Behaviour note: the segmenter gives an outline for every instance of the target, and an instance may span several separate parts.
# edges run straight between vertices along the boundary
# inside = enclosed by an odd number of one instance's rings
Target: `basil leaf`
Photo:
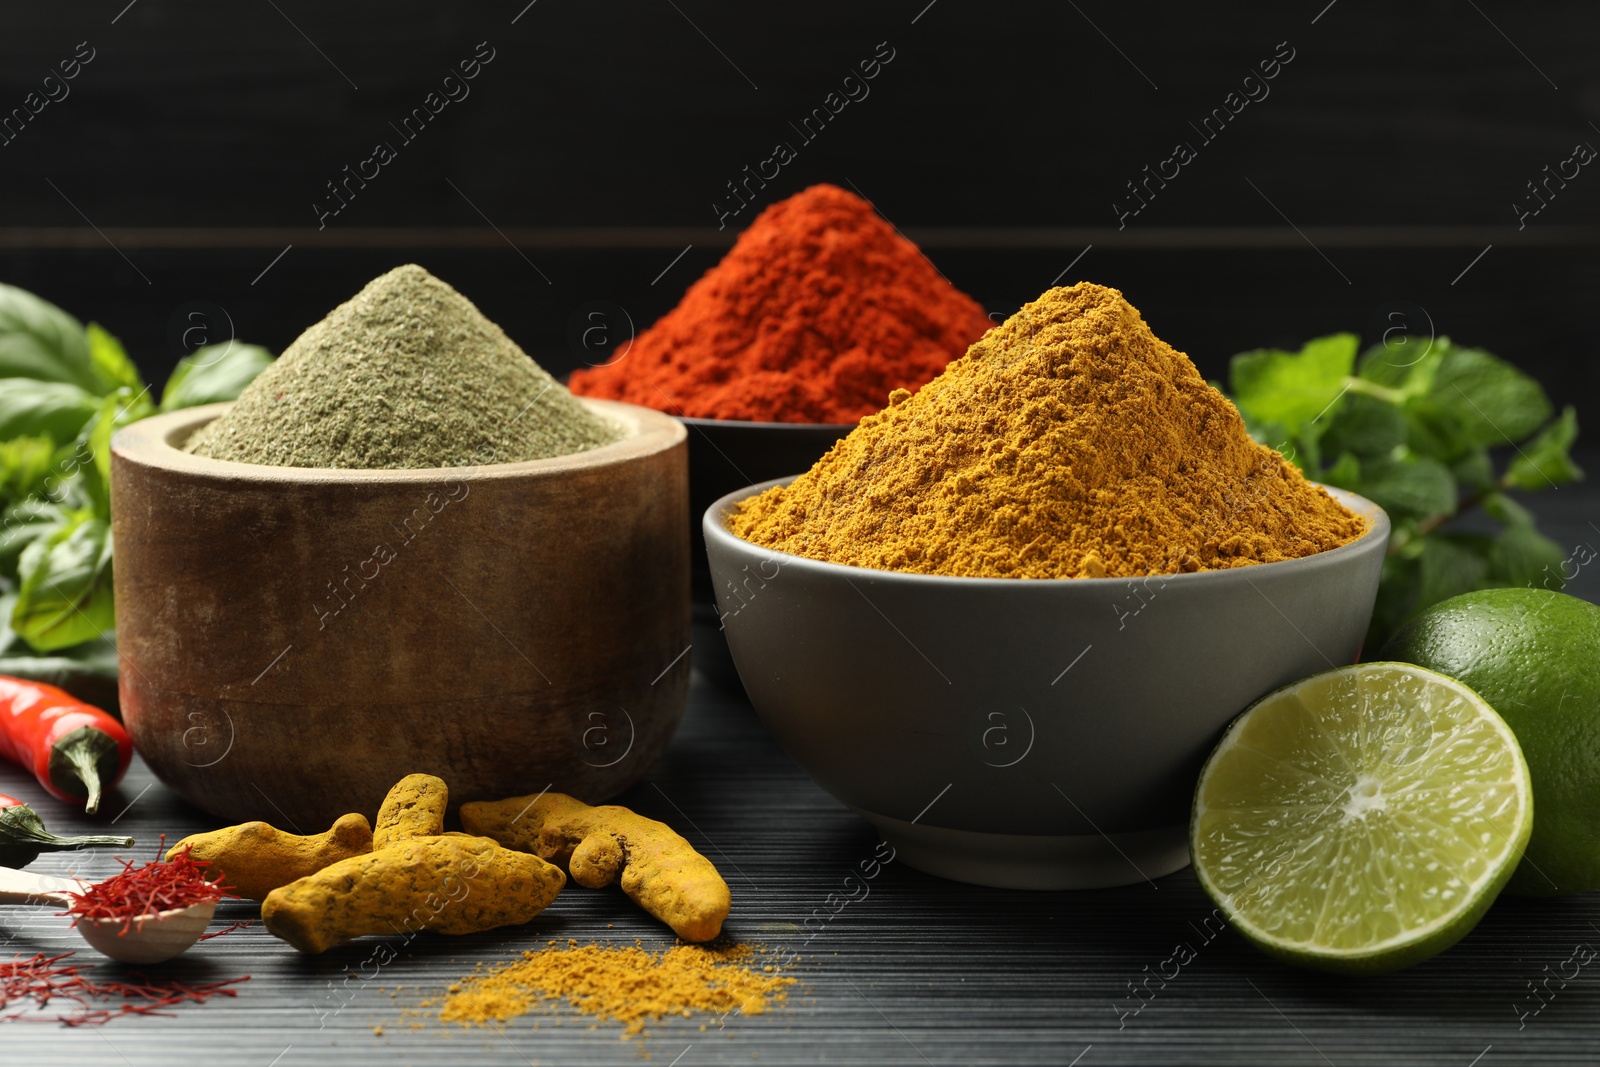
[[[96,323],[90,322],[85,330],[92,368],[103,387],[101,393],[125,387],[135,394],[143,392],[145,385],[136,367],[117,338]]]
[[[35,655],[10,627],[9,621],[16,599],[15,593],[0,596],[0,675],[56,686],[94,706],[114,712],[118,704],[116,688],[119,660],[113,633],[105,636],[46,655]]]
[[[73,384],[92,392],[101,392],[101,383],[93,368],[84,328],[75,318],[51,304],[17,287],[0,284],[0,378],[20,377]]]
[[[273,356],[261,346],[230,342],[202,347],[180,360],[164,389],[160,407],[163,412],[206,404],[233,400],[272,362]]]
[[[19,642],[15,631],[11,628],[9,620],[17,598],[15,592],[11,592],[0,595],[0,657],[4,657],[11,648]]]
[[[1421,519],[1454,511],[1457,501],[1456,483],[1448,468],[1430,457],[1411,455],[1403,458],[1378,458],[1363,463],[1357,491],[1393,514]]]
[[[50,652],[100,637],[114,626],[112,579],[112,536],[108,520],[81,513],[49,537],[35,540],[23,551],[19,566],[20,586],[10,622],[17,633],[37,651]]]
[[[0,506],[21,500],[39,492],[54,468],[56,443],[48,436],[21,436],[10,440],[0,441]]]
[[[1298,354],[1268,349],[1235,355],[1230,363],[1230,382],[1237,407],[1256,423],[1279,423],[1289,435],[1298,435],[1302,429],[1320,418],[1340,397],[1353,370],[1359,340],[1355,334],[1338,334],[1309,341]]]
[[[59,444],[72,441],[98,409],[99,401],[96,395],[70,383],[42,381],[24,378],[0,379],[0,440],[24,436],[48,436]]]
[[[93,465],[82,470],[84,488],[93,502],[97,513],[109,517],[110,454],[110,439],[115,430],[154,414],[155,409],[146,389],[132,395],[129,387],[123,387],[102,399],[96,413],[79,437],[80,452],[92,457]]]
[[[41,538],[45,538],[66,526],[69,521],[68,512],[57,504],[32,497],[20,504],[14,505],[0,514],[0,580],[17,579],[21,555],[30,544]]]
[[[119,657],[112,634],[47,655],[30,655],[22,644],[7,650],[0,644],[0,674],[55,686],[96,707],[115,713],[118,706],[117,681]],[[0,599],[0,611],[7,610],[4,601]]]
[[[1552,412],[1551,405],[1539,383],[1508,363],[1481,349],[1452,348],[1440,364],[1428,395],[1440,409],[1452,415],[1468,440],[1477,445],[1490,446],[1513,444],[1530,435],[1548,420]]]
[[[1575,409],[1568,405],[1559,417],[1546,426],[1533,441],[1519,448],[1511,460],[1504,479],[1510,487],[1534,490],[1562,485],[1583,478],[1583,472],[1571,458],[1569,453],[1579,434]]]

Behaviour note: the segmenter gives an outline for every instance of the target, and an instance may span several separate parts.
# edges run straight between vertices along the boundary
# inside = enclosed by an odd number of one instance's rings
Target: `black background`
[[[1600,79],[1592,4],[1449,0],[1398,5],[1348,0],[1285,4],[980,4],[967,0],[773,5],[688,0],[310,4],[303,0],[99,0],[8,7],[0,40],[0,114],[10,111],[85,39],[96,57],[0,154],[0,279],[29,288],[122,336],[149,377],[161,379],[182,350],[180,327],[197,301],[211,307],[209,340],[228,332],[278,349],[371,277],[402,261],[417,260],[461,289],[554,372],[578,365],[567,324],[591,300],[612,301],[641,329],[673,304],[761,206],[819,180],[857,187],[990,311],[1004,316],[1053,282],[1086,279],[1121,287],[1161,335],[1220,378],[1232,352],[1341,330],[1430,329],[1513,358],[1594,423],[1596,314],[1589,296],[1600,243],[1600,176],[1586,168],[1519,231],[1514,202],[1583,140],[1600,145]],[[495,51],[464,101],[451,104],[410,144],[390,129],[482,43]],[[799,156],[723,231],[712,202],[780,139],[796,143]],[[790,129],[886,40],[895,59],[808,145]],[[1191,129],[1286,41],[1295,59],[1208,145]],[[1111,203],[1183,139],[1200,154],[1120,231]],[[314,202],[384,139],[399,155],[319,232]]]

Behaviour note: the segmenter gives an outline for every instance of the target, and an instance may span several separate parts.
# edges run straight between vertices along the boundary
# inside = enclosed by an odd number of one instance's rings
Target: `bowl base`
[[[1038,890],[1089,889],[1141,884],[1181,869],[1189,864],[1187,825],[1115,834],[1050,836],[983,833],[915,824],[857,808],[856,812],[876,826],[895,850],[895,858],[918,870],[952,880],[989,887]]]

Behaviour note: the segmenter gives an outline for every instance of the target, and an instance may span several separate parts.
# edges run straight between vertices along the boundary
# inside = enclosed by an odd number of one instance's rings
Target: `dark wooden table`
[[[255,925],[206,942],[171,967],[195,981],[250,975],[235,998],[179,1007],[172,1018],[120,1018],[99,1029],[29,1021],[0,1022],[0,1064],[169,1064],[180,1060],[257,1067],[333,1062],[536,1064],[708,1064],[1166,1064],[1205,1063],[1478,1065],[1592,1063],[1600,1059],[1600,960],[1580,966],[1600,948],[1600,894],[1548,900],[1504,897],[1465,941],[1430,962],[1392,977],[1352,981],[1296,971],[1265,958],[1220,924],[1190,871],[1118,890],[1048,893],[990,890],[945,881],[894,863],[871,881],[869,895],[843,908],[806,944],[805,919],[830,913],[828,900],[879,844],[874,830],[817,788],[775,745],[747,704],[697,677],[683,725],[668,754],[621,801],[677,827],[720,866],[734,892],[730,936],[776,949],[801,949],[788,1004],[761,1017],[670,1019],[625,1042],[620,1026],[572,1014],[527,1016],[497,1028],[467,1029],[405,1014],[481,963],[505,960],[555,937],[667,946],[673,938],[618,893],[569,888],[533,925],[462,938],[421,936],[373,976],[368,942],[303,958]],[[139,839],[138,854],[214,823],[170,794],[138,762],[96,821],[73,815],[46,797],[25,772],[0,764],[0,790],[35,804],[57,832],[87,831],[111,822]],[[1547,492],[1536,502],[1547,533],[1565,547],[1600,544],[1600,483]],[[77,934],[47,909],[0,909],[0,958],[81,949]],[[43,856],[30,870],[103,878],[118,869],[110,852]],[[1600,565],[1575,575],[1570,591],[1600,600]],[[255,914],[255,906],[230,901],[213,927]],[[1600,471],[1600,454],[1585,453],[1586,466]]]
[[[989,890],[952,883],[891,863],[803,949],[788,1004],[762,1017],[667,1019],[639,1040],[622,1040],[621,1027],[574,1014],[527,1016],[498,1028],[466,1029],[425,1016],[418,1030],[404,1014],[480,963],[504,960],[553,936],[665,945],[672,939],[619,894],[570,889],[531,926],[463,938],[421,937],[374,976],[362,976],[372,945],[360,942],[317,958],[301,957],[254,925],[206,942],[172,966],[194,980],[250,975],[236,998],[180,1007],[171,1018],[122,1018],[100,1028],[17,1021],[0,1023],[0,1061],[8,1064],[169,1064],[180,1060],[279,1067],[323,1062],[638,1064],[645,1053],[660,1064],[1072,1064],[1139,1063],[1418,1064],[1591,1063],[1600,1057],[1600,970],[1566,963],[1580,944],[1600,946],[1600,897],[1501,901],[1468,940],[1417,969],[1377,980],[1344,980],[1295,971],[1262,957],[1218,922],[1190,872],[1114,891],[1048,893]],[[697,679],[686,721],[672,748],[624,802],[675,825],[721,866],[735,893],[731,935],[775,948],[799,946],[806,917],[828,913],[824,901],[878,844],[872,829],[820,791],[777,749],[747,705]],[[210,825],[136,765],[105,814],[152,853],[158,834],[181,835]],[[6,954],[78,949],[77,935],[46,909],[11,908],[0,914]],[[93,821],[66,815],[16,768],[0,767],[0,788],[39,805],[59,832],[89,828]],[[110,853],[42,857],[33,870],[104,877],[117,869]],[[229,902],[215,925],[254,914],[254,906]]]

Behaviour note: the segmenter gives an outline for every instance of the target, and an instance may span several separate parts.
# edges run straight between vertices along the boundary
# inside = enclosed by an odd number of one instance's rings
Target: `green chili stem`
[[[102,794],[102,784],[98,766],[97,754],[91,751],[88,745],[80,744],[63,745],[58,751],[71,770],[87,789],[86,813],[93,814],[97,812]]]
[[[0,844],[26,845],[36,847],[42,850],[75,850],[96,847],[132,847],[135,843],[133,838],[104,835],[61,837],[46,830],[36,816],[29,818],[10,814],[21,810],[20,806],[16,808],[0,809]]]
[[[86,811],[92,815],[98,810],[105,781],[115,781],[119,767],[117,741],[107,733],[91,726],[86,726],[71,732],[54,743],[50,759],[50,778],[58,790],[75,795],[81,787],[86,797]]]

